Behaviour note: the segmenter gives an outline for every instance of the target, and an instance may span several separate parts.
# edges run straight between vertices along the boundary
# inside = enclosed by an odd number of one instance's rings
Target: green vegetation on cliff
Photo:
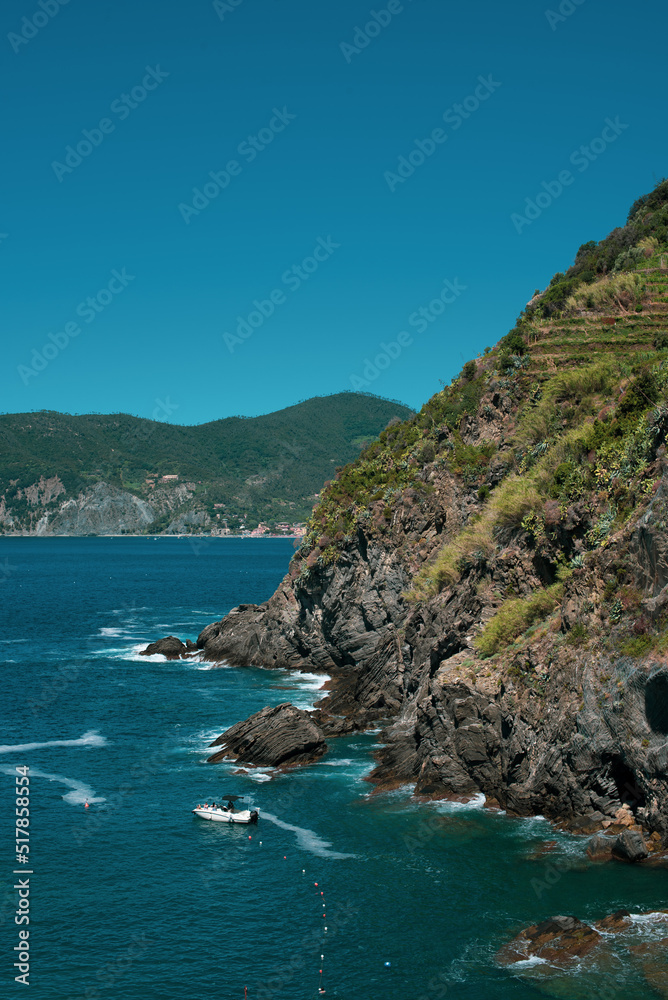
[[[543,585],[536,592],[498,594],[496,613],[475,640],[479,655],[491,656],[558,608],[570,573],[584,570],[592,554],[604,550],[613,534],[638,518],[658,489],[663,469],[659,450],[668,428],[668,180],[633,205],[627,224],[600,242],[581,245],[573,266],[532,299],[513,328],[493,349],[466,363],[461,374],[405,422],[395,422],[326,488],[309,524],[304,546],[295,558],[294,576],[336,560],[341,543],[360,527],[368,538],[387,532],[410,491],[414,501],[436,489],[455,489],[458,511],[452,509],[450,496],[443,495],[442,506],[453,527],[444,530],[442,546],[414,574],[409,600],[427,600],[468,579],[492,587],[487,567],[515,544],[528,549]],[[641,623],[629,638],[626,653],[652,644]],[[583,625],[572,631],[572,643],[584,639]]]

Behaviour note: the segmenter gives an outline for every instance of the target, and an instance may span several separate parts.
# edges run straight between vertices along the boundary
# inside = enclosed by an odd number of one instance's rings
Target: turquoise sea
[[[23,996],[13,965],[19,940],[17,880],[29,877],[30,993],[31,1000],[170,1000],[178,998],[248,1000],[300,1000],[324,995],[352,1000],[502,1000],[552,996],[575,998],[648,998],[660,996],[627,946],[665,936],[652,920],[635,919],[632,940],[616,941],[603,964],[590,963],[557,977],[548,969],[530,965],[513,975],[493,962],[496,950],[528,924],[561,912],[592,921],[622,907],[637,915],[667,906],[667,872],[587,863],[584,840],[558,833],[542,818],[517,820],[485,809],[480,799],[468,804],[417,804],[406,789],[376,795],[366,780],[381,731],[335,741],[319,764],[277,777],[206,764],[207,746],[222,730],[264,706],[287,701],[309,708],[325,677],[138,656],[146,642],[171,633],[186,639],[239,603],[267,599],[289,566],[291,540],[144,538],[0,538],[1,646],[3,662],[0,684],[0,997]],[[262,811],[257,828],[199,822],[190,812],[195,803],[234,792]],[[30,768],[29,868],[15,860],[15,775],[17,766]]]

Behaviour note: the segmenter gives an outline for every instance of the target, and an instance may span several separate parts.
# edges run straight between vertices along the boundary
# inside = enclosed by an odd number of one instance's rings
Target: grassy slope
[[[277,412],[254,418],[234,417],[194,427],[184,427],[150,421],[123,414],[74,416],[50,411],[0,415],[0,489],[12,510],[21,513],[22,502],[16,492],[44,477],[59,475],[70,496],[98,481],[105,481],[144,496],[150,495],[144,481],[150,474],[178,474],[181,480],[197,483],[200,503],[213,511],[213,503],[225,503],[227,515],[247,515],[249,524],[263,516],[299,521],[310,513],[313,496],[339,466],[354,459],[362,448],[395,416],[405,417],[412,411],[398,403],[363,394],[345,393],[311,399]],[[281,514],[281,501],[296,505]]]
[[[477,513],[415,577],[411,598],[417,600],[433,598],[471,572],[484,586],[486,568],[506,546],[519,542],[540,558],[547,578],[544,589],[529,595],[499,594],[497,613],[478,638],[479,655],[492,656],[557,608],[570,575],[579,571],[615,532],[636,519],[658,487],[662,469],[654,460],[668,424],[668,183],[663,181],[654,192],[634,205],[628,225],[597,244],[585,244],[579,253],[580,263],[556,279],[522,314],[516,327],[491,352],[466,365],[461,376],[429,400],[417,415],[389,429],[329,486],[314,512],[293,573],[307,576],[311,566],[336,560],[339,543],[360,524],[369,535],[384,529],[370,514],[371,505],[383,500],[388,524],[405,487],[428,492],[427,473],[455,474],[462,487],[477,498]],[[494,416],[493,397],[505,397],[508,413],[500,440],[465,443],[462,418],[467,416],[480,427]],[[658,638],[642,631],[634,639],[640,654]],[[611,621],[618,621],[618,585],[609,594]],[[570,636],[574,644],[585,637],[583,625]],[[617,585],[625,571],[620,564]]]

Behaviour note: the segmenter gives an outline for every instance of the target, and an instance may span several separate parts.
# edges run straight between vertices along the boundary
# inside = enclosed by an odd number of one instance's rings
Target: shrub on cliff
[[[590,285],[580,287],[565,303],[564,310],[567,315],[573,315],[582,310],[601,311],[618,310],[625,312],[642,303],[646,290],[646,283],[639,274],[620,273],[609,278],[604,278]]]
[[[528,598],[507,600],[488,623],[475,641],[475,648],[482,657],[492,656],[508,645],[535,623],[548,617],[561,601],[564,587],[563,582],[558,582],[548,587],[537,591]]]

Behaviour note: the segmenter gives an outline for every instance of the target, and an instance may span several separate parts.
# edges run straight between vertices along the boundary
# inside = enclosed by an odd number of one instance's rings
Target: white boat
[[[246,824],[257,824],[259,816],[259,809],[237,809],[234,804],[241,797],[237,796],[223,796],[228,805],[218,805],[214,802],[198,806],[192,810],[193,814],[203,819],[219,822]]]

